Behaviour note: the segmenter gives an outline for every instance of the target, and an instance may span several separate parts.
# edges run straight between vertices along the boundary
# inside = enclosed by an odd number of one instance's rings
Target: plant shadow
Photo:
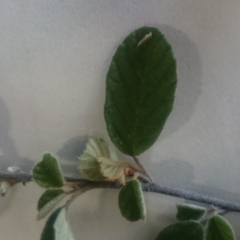
[[[12,138],[10,134],[11,126],[11,117],[8,109],[3,100],[0,97],[0,170],[1,172],[5,172],[7,168],[11,166],[15,166],[20,167],[23,171],[27,172],[31,169],[34,164],[34,162],[28,159],[24,158],[23,158],[18,154],[17,149]],[[11,192],[7,198],[2,198],[1,200],[0,209],[0,213],[7,210],[9,208],[14,197],[14,191],[11,191]]]
[[[201,93],[201,86],[202,70],[201,61],[198,52],[197,48],[193,41],[183,32],[174,28],[174,27],[166,25],[159,25],[158,27],[165,36],[171,45],[177,62],[177,72],[179,81],[177,85],[173,110],[169,117],[158,141],[160,141],[170,136],[178,130],[188,122],[194,112],[196,104]]]
[[[5,171],[9,166],[16,166],[20,167],[23,171],[29,171],[33,165],[35,163],[29,159],[23,158],[18,154],[17,149],[12,138],[9,133],[11,128],[11,119],[9,111],[7,107],[1,98],[0,99],[0,169],[1,171]]]
[[[78,168],[77,169],[78,157],[80,157],[81,156],[85,149],[87,141],[88,141],[88,136],[77,136],[68,140],[57,153],[58,157],[64,161],[61,165],[63,171],[65,175],[73,177],[79,177],[80,175]]]

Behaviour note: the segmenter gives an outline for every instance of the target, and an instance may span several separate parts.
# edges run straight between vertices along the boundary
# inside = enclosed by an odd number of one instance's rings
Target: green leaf
[[[41,236],[41,239],[39,240],[74,240],[74,239],[68,224],[66,220],[66,209],[64,208],[59,208],[55,210],[48,219],[45,226]]]
[[[207,229],[206,240],[235,240],[235,238],[233,230],[229,223],[222,217],[217,215],[208,220],[207,225]]]
[[[39,240],[55,240],[55,237],[54,224],[58,216],[62,209],[63,208],[59,208],[55,210],[48,219],[43,230],[42,234],[41,235],[41,239]]]
[[[161,231],[156,239],[157,240],[202,240],[204,239],[204,235],[202,227],[198,222],[192,221],[187,221],[185,222],[181,222],[173,224],[165,228]]]
[[[158,138],[169,115],[172,109],[174,100],[174,95],[177,81],[176,64],[171,47],[164,36],[158,29],[151,27],[142,27],[129,35],[117,49],[112,61],[107,75],[106,84],[106,98],[104,110],[105,119],[109,135],[114,144],[124,153],[133,156],[139,155],[149,148]]]
[[[80,160],[78,166],[78,167],[80,171],[83,176],[84,177],[88,179],[97,181],[100,180],[104,180],[104,176],[102,174],[101,175],[99,162],[97,160],[98,157],[104,157],[109,158],[113,160],[117,160],[116,152],[115,151],[114,146],[103,139],[99,138],[90,138],[86,146],[86,149],[83,154],[79,159]]]
[[[142,191],[141,185],[138,180],[131,180],[126,183],[126,185],[121,188],[118,201],[120,210],[122,215],[128,220],[132,222],[137,221],[141,219],[144,220],[145,218],[146,213],[145,208],[145,204]]]
[[[61,188],[64,184],[64,180],[63,178],[61,169],[55,157],[54,157],[50,154],[44,154],[43,159],[41,162],[37,163],[33,169],[33,177],[36,183],[40,186],[46,188]]]
[[[54,226],[55,236],[55,240],[74,240],[74,238],[71,232],[70,228],[66,219],[66,210],[64,207],[59,214],[55,222]]]
[[[177,215],[177,219],[180,221],[193,220],[198,220],[205,214],[206,210],[206,209],[195,205],[187,204],[180,204],[178,205],[177,206],[178,211]]]
[[[37,208],[39,212],[37,218],[39,220],[45,217],[57,204],[65,195],[65,193],[64,191],[60,189],[55,189],[57,190],[49,190],[45,191],[41,197],[40,198],[38,202],[38,204]]]

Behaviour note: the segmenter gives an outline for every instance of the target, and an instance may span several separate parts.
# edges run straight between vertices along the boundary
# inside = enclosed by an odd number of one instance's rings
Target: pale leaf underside
[[[101,173],[107,180],[112,181],[117,181],[117,180],[123,185],[125,185],[126,179],[126,177],[130,177],[134,175],[135,171],[136,172],[138,171],[132,166],[129,163],[125,162],[116,161],[103,157],[98,157],[97,159],[100,165],[100,171]]]
[[[99,138],[90,138],[88,142],[87,143],[86,148],[83,154],[81,155],[79,159],[79,163],[78,167],[80,171],[83,176],[84,177],[91,180],[104,180],[104,178],[101,173],[100,170],[100,166],[97,160],[97,157],[104,157],[109,158],[115,160],[117,160],[117,158],[115,150],[113,145],[103,139]]]

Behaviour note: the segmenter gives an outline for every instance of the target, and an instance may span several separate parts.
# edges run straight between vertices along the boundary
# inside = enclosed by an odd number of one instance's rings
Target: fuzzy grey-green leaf
[[[178,204],[177,207],[178,211],[177,214],[177,218],[179,221],[194,220],[198,220],[205,214],[206,210],[205,208],[194,205],[188,204]]]
[[[117,49],[114,55],[108,71],[106,83],[106,97],[104,111],[105,119],[109,135],[114,144],[124,153],[133,156],[139,155],[146,150],[155,142],[163,128],[167,118],[171,111],[173,106],[175,89],[177,81],[176,62],[170,45],[164,36],[158,29],[151,27],[142,27],[129,35]]]
[[[192,221],[186,221],[184,222],[179,222],[171,225],[165,228],[161,231],[156,239],[157,240],[202,240],[204,239],[204,235],[202,227],[198,222]]]
[[[55,222],[54,226],[55,236],[55,240],[74,240],[74,238],[68,223],[66,219],[66,210],[64,207],[60,212]]]
[[[55,189],[57,190],[49,190],[45,191],[41,197],[40,198],[38,202],[38,204],[37,208],[39,212],[37,218],[39,220],[43,218],[56,206],[58,202],[62,200],[62,199],[65,195],[65,193],[64,191],[60,189]]]
[[[60,207],[53,212],[48,219],[41,235],[41,239],[39,240],[74,240],[74,238],[72,234],[66,219],[66,209],[61,207]]]
[[[141,219],[144,220],[146,215],[145,204],[143,195],[141,185],[138,180],[131,180],[126,183],[126,185],[121,188],[119,195],[118,201],[120,210],[122,215],[128,220],[132,222],[137,221]]]
[[[80,171],[83,176],[84,177],[88,179],[97,181],[106,179],[103,177],[102,173],[101,175],[99,162],[97,161],[97,157],[104,157],[108,158],[112,160],[117,160],[117,156],[113,145],[110,143],[101,138],[90,138],[88,142],[87,143],[86,148],[83,154],[80,156],[79,161],[78,167]]]
[[[33,169],[33,178],[38,185],[45,188],[60,188],[64,185],[64,181],[61,169],[58,163],[57,159],[50,154],[44,154],[43,159],[41,162],[37,163]]]
[[[101,173],[107,180],[112,181],[118,181],[123,185],[125,185],[126,177],[132,177],[137,170],[130,164],[126,162],[116,161],[103,157],[98,157],[97,160],[99,162],[100,166],[100,171]]]
[[[42,233],[41,235],[41,239],[39,240],[55,240],[55,237],[54,224],[58,216],[62,209],[63,208],[59,208],[57,209],[51,214],[46,223]]]
[[[218,215],[215,216],[208,220],[207,225],[207,229],[206,240],[235,240],[235,238],[233,230],[229,223],[222,217]]]

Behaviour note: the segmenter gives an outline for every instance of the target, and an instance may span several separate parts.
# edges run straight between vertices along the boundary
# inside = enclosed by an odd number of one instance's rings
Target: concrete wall
[[[40,161],[43,153],[49,151],[58,156],[66,174],[77,174],[76,167],[77,157],[83,150],[87,137],[91,131],[106,134],[103,112],[105,89],[105,78],[111,58],[117,46],[132,30],[145,25],[152,25],[159,28],[171,43],[178,62],[179,81],[174,109],[159,139],[151,149],[144,154],[140,158],[157,183],[191,190],[240,202],[240,82],[240,30],[240,1],[208,0],[147,0],[100,0],[85,1],[81,0],[0,0],[0,167],[2,171],[11,165],[17,165],[26,170],[30,169],[36,161]],[[69,220],[77,239],[99,240],[112,239],[154,239],[160,229],[175,220],[175,203],[184,200],[153,194],[146,194],[147,218],[146,222],[129,223],[121,217],[117,205],[117,190],[95,190],[78,199],[70,209]],[[7,240],[22,239],[38,239],[45,221],[36,222],[36,202],[43,191],[32,183],[25,187],[18,185],[8,198],[0,199],[0,225],[1,239]],[[231,213],[227,215],[240,238],[240,215]]]

